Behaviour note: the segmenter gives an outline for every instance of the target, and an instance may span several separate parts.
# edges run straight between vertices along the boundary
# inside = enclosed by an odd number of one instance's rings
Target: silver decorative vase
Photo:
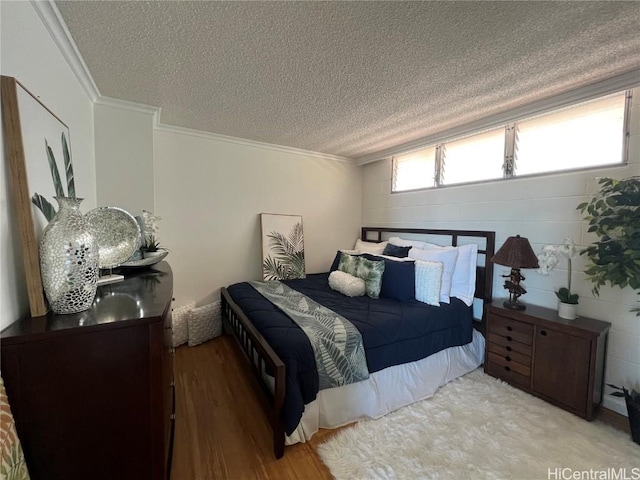
[[[98,247],[89,229],[89,225],[80,211],[79,206],[83,199],[64,197],[53,197],[59,203],[59,210],[45,229],[40,244],[40,266],[45,294],[54,313],[67,314],[84,311],[92,305],[96,292],[99,273],[98,260]]]

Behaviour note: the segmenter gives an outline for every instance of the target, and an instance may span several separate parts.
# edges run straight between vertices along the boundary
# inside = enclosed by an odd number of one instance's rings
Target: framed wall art
[[[32,197],[38,193],[41,200],[55,205],[53,198],[56,194],[50,161],[56,162],[58,171],[68,173],[65,166],[70,167],[70,161],[64,162],[62,136],[70,146],[69,128],[35,96],[13,77],[1,76],[2,115],[5,153],[9,167],[17,224],[20,234],[31,317],[45,315],[48,309],[45,299],[40,271],[38,247],[43,231],[48,222],[41,210],[32,203]],[[46,145],[50,147],[52,155],[48,155]]]
[[[262,262],[263,280],[276,280],[306,278],[305,268],[304,245],[302,216],[297,215],[273,214],[261,213]]]

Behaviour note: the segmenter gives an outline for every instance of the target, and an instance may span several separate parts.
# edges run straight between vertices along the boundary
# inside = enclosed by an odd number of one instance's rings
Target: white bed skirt
[[[464,346],[448,348],[416,362],[394,366],[371,374],[368,380],[335,388],[320,391],[314,401],[306,405],[303,416],[296,430],[284,440],[287,445],[306,442],[321,428],[335,428],[367,418],[377,418],[405,406],[432,396],[440,386],[475,369],[483,363],[485,341],[483,336],[474,329],[472,342]]]

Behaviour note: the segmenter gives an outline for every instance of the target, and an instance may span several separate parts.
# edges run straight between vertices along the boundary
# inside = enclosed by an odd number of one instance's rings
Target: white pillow
[[[397,262],[411,262],[415,260],[408,258],[410,257],[396,257],[387,255],[383,255],[382,254],[378,255],[375,255],[378,257]]]
[[[222,331],[221,308],[221,301],[216,302],[192,309],[188,317],[188,325],[189,333],[188,346],[194,346],[221,335]]]
[[[355,244],[354,249],[360,252],[367,253],[375,255],[381,255],[383,252],[388,242],[382,242],[378,243],[372,242],[367,242],[358,239]]]
[[[406,240],[399,237],[391,237],[388,242],[393,245],[403,247],[413,247],[422,249],[426,249],[426,243],[422,241]]]
[[[440,293],[440,302],[450,304],[450,294],[453,274],[455,267],[458,252],[456,248],[450,249],[443,248],[433,249],[419,249],[414,247],[409,250],[409,259],[439,262],[443,262],[443,269]]]
[[[188,319],[190,312],[195,306],[195,300],[185,305],[172,309],[172,343],[173,347],[177,347],[187,342],[189,337],[188,332]]]
[[[455,247],[449,246],[443,247],[433,244],[427,244],[427,248],[458,249],[458,254],[452,280],[450,296],[458,298],[464,302],[468,306],[472,306],[474,297],[476,282],[476,272],[478,248],[478,244],[472,244]]]
[[[365,295],[365,283],[363,279],[354,276],[339,270],[337,270],[330,273],[328,280],[330,288],[350,297],[361,296]]]
[[[439,262],[415,260],[415,290],[416,300],[434,306],[440,306],[439,300],[440,296],[441,284],[443,268],[443,263]]]

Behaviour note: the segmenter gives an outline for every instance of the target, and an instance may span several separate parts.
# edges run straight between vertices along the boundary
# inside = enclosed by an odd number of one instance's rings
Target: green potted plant
[[[576,254],[576,245],[572,238],[566,238],[562,245],[545,245],[538,256],[539,268],[537,272],[547,276],[560,262],[560,257],[566,257],[568,261],[568,271],[567,286],[560,288],[554,292],[559,301],[558,306],[558,314],[561,318],[570,319],[575,319],[577,315],[577,308],[579,297],[578,293],[572,293],[571,289],[572,281],[572,259]]]
[[[640,294],[640,176],[635,176],[620,180],[605,177],[598,180],[600,189],[589,202],[580,203],[577,208],[589,223],[588,231],[596,233],[599,239],[579,253],[588,257],[589,264],[585,271],[586,276],[593,284],[592,293],[598,297],[600,287],[608,283],[612,286],[623,288],[629,286]],[[632,309],[640,317],[640,308],[636,307]]]
[[[634,389],[630,391],[623,387],[619,387],[612,384],[606,384],[615,390],[617,390],[611,393],[612,396],[621,397],[625,398],[631,430],[632,440],[636,443],[640,444],[640,393]]]
[[[154,236],[150,236],[145,239],[145,243],[142,248],[144,257],[147,258],[155,256],[161,255],[166,249],[161,246],[159,241]]]
[[[599,190],[590,201],[579,204],[577,208],[589,223],[588,231],[596,234],[600,238],[579,253],[587,256],[589,263],[585,271],[586,276],[593,284],[592,292],[599,297],[600,287],[608,284],[622,288],[629,286],[640,295],[640,176],[634,176],[620,180],[605,177],[598,180]],[[633,441],[640,444],[640,394],[635,390],[607,384],[616,391],[611,395],[625,398]],[[640,317],[640,308],[635,307],[630,310]]]

